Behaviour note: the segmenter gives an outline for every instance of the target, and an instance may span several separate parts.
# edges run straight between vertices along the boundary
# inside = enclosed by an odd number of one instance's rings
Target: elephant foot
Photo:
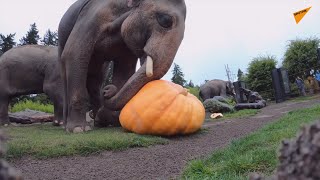
[[[119,119],[120,111],[110,111],[110,110],[105,108],[101,108],[98,112],[95,118],[94,122],[94,126],[97,127],[107,127],[111,126],[116,127],[120,127],[121,125]]]
[[[71,127],[67,125],[66,130],[67,132],[74,133],[81,133],[85,132],[90,131],[92,130],[91,126],[88,125],[84,126],[73,126]]]
[[[5,118],[5,119],[0,121],[0,126],[2,126],[6,127],[10,125],[10,123],[9,118]]]
[[[65,126],[65,130],[68,132],[73,133],[81,133],[86,132],[92,130],[92,129],[89,123],[84,119],[84,121],[70,121],[70,120],[66,122]]]
[[[53,127],[54,126],[62,126],[63,125],[63,121],[55,120],[52,122]]]

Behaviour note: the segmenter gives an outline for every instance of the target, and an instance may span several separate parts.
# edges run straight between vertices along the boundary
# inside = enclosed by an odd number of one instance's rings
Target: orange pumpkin
[[[201,128],[205,118],[205,110],[201,102],[193,95],[181,86],[171,82],[163,80],[155,80],[147,84],[125,105],[120,114],[120,122],[123,128],[136,133],[141,134],[164,135],[189,134],[195,132]]]

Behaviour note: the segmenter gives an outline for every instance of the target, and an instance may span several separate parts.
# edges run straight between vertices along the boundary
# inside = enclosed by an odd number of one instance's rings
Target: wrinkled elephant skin
[[[63,118],[63,100],[63,88],[60,76],[58,62],[58,48],[54,47],[34,45],[27,45],[25,46],[15,47],[3,54],[0,58],[0,124],[9,124],[8,109],[9,101],[15,96],[44,93],[50,98],[54,105],[54,114],[57,125]]]
[[[104,100],[104,107],[112,111],[118,111],[147,83],[153,80],[159,79],[164,76],[169,69],[178,50],[184,35],[186,12],[186,8],[184,0],[110,0],[77,0],[66,12],[60,22],[58,31],[59,37],[59,57],[61,68],[61,72],[64,88],[64,119],[66,122],[66,130],[70,132],[81,129],[85,131],[88,124],[85,120],[85,106],[86,102],[89,98],[99,102],[99,87],[95,81],[102,76],[95,70],[102,65],[104,61],[114,61],[113,85],[117,87],[119,91],[111,98],[108,94],[108,87],[103,94],[107,94]],[[143,63],[140,69],[136,72],[136,64],[139,58]]]
[[[214,79],[207,82],[203,85],[200,86],[200,90],[199,95],[202,99],[204,101],[208,99],[212,98],[216,96],[220,96],[224,97],[233,96],[235,95],[234,87],[232,83],[230,81],[226,81]]]

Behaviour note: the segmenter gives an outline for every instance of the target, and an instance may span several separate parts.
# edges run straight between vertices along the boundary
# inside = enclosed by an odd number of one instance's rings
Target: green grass
[[[37,158],[51,158],[64,156],[83,155],[87,155],[105,150],[121,150],[133,147],[145,147],[156,144],[164,144],[168,142],[168,140],[160,137],[137,135],[138,134],[124,132],[121,128],[96,129],[87,133],[79,134],[66,133],[61,127],[54,127],[50,124],[43,125],[36,125],[21,127],[9,127],[5,128],[10,138],[7,145],[7,159],[24,157],[25,156],[31,156]]]
[[[245,110],[241,110],[233,112],[222,114],[225,116],[221,119],[225,119],[240,118],[245,118],[253,116],[257,114],[260,110],[256,109],[243,109]]]
[[[269,175],[275,170],[278,163],[277,154],[282,140],[294,137],[297,133],[302,125],[307,124],[319,119],[320,111],[320,106],[316,106],[314,107],[290,112],[278,121],[270,124],[252,134],[238,140],[233,141],[230,146],[215,152],[206,159],[197,160],[191,161],[185,170],[182,177],[184,179],[236,179],[234,180],[248,179],[248,174],[251,172],[257,172]]]
[[[312,100],[317,98],[319,97],[311,96],[301,96],[294,98],[289,100],[289,101],[296,102],[307,101]]]
[[[23,110],[27,109],[33,110],[40,111],[48,113],[53,113],[54,110],[53,105],[46,105],[42,104],[39,102],[35,102],[27,100],[28,101],[23,101],[19,102],[13,106],[10,110],[10,112],[14,112],[25,111]]]

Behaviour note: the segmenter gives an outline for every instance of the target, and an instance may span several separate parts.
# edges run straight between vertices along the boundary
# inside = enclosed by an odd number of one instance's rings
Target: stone
[[[203,102],[203,104],[205,108],[206,112],[215,113],[219,113],[232,112],[234,111],[234,107],[225,103],[221,102],[214,98],[210,98],[212,99],[208,99]]]
[[[306,126],[302,128],[302,132],[294,139],[289,141],[287,140],[283,141],[281,146],[280,151],[279,159],[280,163],[275,174],[271,179],[276,180],[307,180],[320,179],[320,121],[318,121],[310,126]],[[266,179],[258,175],[253,175],[251,180]]]
[[[26,110],[19,112],[13,113],[9,113],[9,118],[10,122],[15,123],[25,124],[40,123],[49,122],[53,122],[54,118],[54,115],[52,114],[42,112],[38,111],[30,110],[31,109],[26,109]]]
[[[0,179],[3,180],[22,180],[21,172],[18,171],[9,165],[3,158],[5,154],[4,142],[6,138],[5,137],[1,130],[0,133]]]

